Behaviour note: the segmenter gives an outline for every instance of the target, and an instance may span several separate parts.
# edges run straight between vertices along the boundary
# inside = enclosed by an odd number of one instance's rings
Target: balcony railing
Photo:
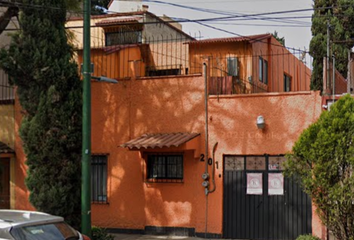
[[[268,90],[261,86],[255,84],[251,81],[245,81],[238,78],[240,77],[232,76],[226,76],[222,77],[209,77],[209,95],[219,95],[240,94],[244,94],[259,93],[268,92],[266,91]]]

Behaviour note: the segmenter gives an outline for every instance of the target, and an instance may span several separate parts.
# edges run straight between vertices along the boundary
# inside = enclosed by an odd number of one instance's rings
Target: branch
[[[18,16],[19,9],[17,8],[19,7],[12,6],[10,7],[8,7],[6,11],[0,16],[0,35],[5,30],[11,20],[12,17]]]

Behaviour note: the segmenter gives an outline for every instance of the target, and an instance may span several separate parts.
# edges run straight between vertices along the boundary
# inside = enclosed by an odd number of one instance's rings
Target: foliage
[[[91,12],[93,16],[94,15],[103,14],[104,13],[103,9],[108,9],[108,5],[110,1],[111,0],[92,0],[91,3],[92,8]]]
[[[273,34],[272,34],[275,39],[283,46],[285,46],[285,38],[284,37],[280,37],[278,36],[278,32],[276,31],[275,30]]]
[[[4,2],[2,2],[2,7],[6,7],[0,16],[0,35],[4,31],[9,23],[13,17],[18,17],[19,10],[23,9],[40,8],[40,5],[37,5],[37,3],[26,0],[8,0]],[[72,12],[78,12],[80,9],[80,4],[81,0],[66,0],[65,2],[67,9],[71,11]]]
[[[301,235],[297,238],[295,239],[297,240],[322,240],[320,238],[310,235]]]
[[[285,174],[289,176],[299,176],[303,188],[312,198],[313,203],[316,205],[317,212],[321,220],[333,233],[337,239],[345,240],[354,239],[354,203],[353,195],[354,187],[354,177],[352,173],[354,165],[354,100],[350,95],[346,95],[331,106],[330,111],[323,112],[317,122],[309,126],[301,135],[292,150],[293,154],[288,154],[285,169]]]
[[[77,66],[73,58],[73,48],[69,45],[65,28],[66,12],[66,0],[23,0],[23,4],[42,6],[37,8],[21,8],[19,22],[22,30],[13,35],[11,43],[7,50],[2,49],[0,53],[0,66],[8,73],[10,82],[17,86],[17,93],[24,113],[20,133],[27,159],[26,163],[28,167],[27,173],[26,184],[30,192],[29,200],[36,209],[56,215],[63,216],[73,227],[78,227],[80,216],[80,199],[81,177],[80,163],[81,153],[81,129],[82,89]]]
[[[310,53],[313,57],[313,67],[311,83],[311,89],[316,90],[323,90],[323,59],[327,54],[327,25],[329,22],[330,28],[331,52],[330,57],[333,53],[336,59],[336,68],[345,78],[347,75],[348,51],[354,46],[354,42],[352,40],[354,37],[354,0],[314,0],[314,12],[312,18],[312,28],[311,28],[313,37],[310,43]]]
[[[114,238],[113,236],[108,234],[106,230],[106,229],[98,227],[93,226],[92,229],[92,240],[113,240]]]

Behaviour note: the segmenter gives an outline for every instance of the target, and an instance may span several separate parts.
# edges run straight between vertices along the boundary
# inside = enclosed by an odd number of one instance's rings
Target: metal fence
[[[1,68],[0,71],[0,104],[13,104],[14,102],[15,97],[14,94],[14,87],[10,85],[8,80],[8,76]]]
[[[151,34],[147,36],[139,29],[128,32],[106,33],[100,28],[96,27],[91,30],[91,60],[94,65],[93,75],[121,79],[148,77],[202,74],[204,61],[208,61],[208,69],[210,94],[245,94],[269,92],[300,91],[308,90],[311,72],[306,66],[307,64],[300,61],[303,51],[297,50],[292,53],[284,47],[268,49],[266,54],[260,50],[256,52],[236,47],[231,53],[221,49],[206,50],[201,44],[190,44],[191,39],[182,34]],[[82,46],[78,43],[78,61],[82,63]],[[285,85],[284,75],[291,77]],[[292,86],[286,90],[285,86]],[[262,60],[262,66],[259,65]],[[119,42],[116,38],[120,38]]]

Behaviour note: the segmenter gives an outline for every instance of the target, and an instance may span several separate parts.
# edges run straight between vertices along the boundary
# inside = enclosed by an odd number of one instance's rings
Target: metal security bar
[[[150,179],[183,179],[183,155],[149,155],[148,157],[147,172],[147,178]]]
[[[106,203],[108,202],[107,195],[107,155],[92,155],[91,162],[91,201],[95,203]]]
[[[0,71],[0,104],[13,104],[14,102],[15,97],[14,94],[14,87],[10,85],[8,80],[8,76],[1,68]]]

